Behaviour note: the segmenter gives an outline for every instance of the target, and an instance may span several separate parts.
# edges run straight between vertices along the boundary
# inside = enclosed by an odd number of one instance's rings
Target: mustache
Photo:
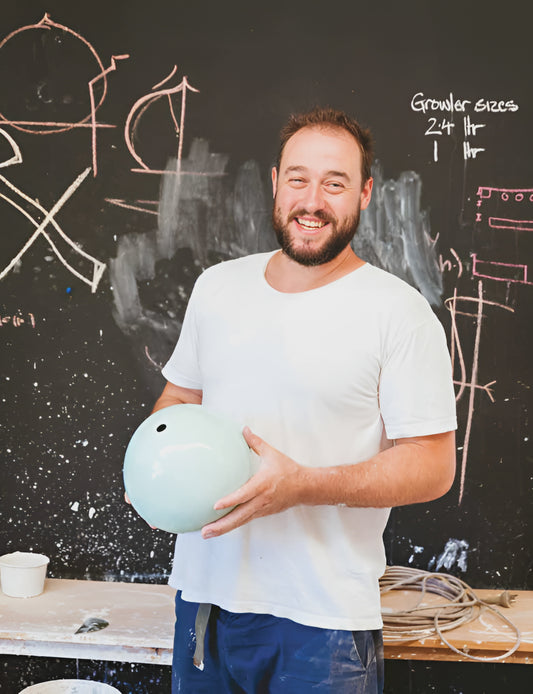
[[[322,221],[326,223],[336,223],[336,218],[323,210],[315,210],[311,211],[303,208],[291,213],[288,217],[289,222],[298,217],[311,216]]]

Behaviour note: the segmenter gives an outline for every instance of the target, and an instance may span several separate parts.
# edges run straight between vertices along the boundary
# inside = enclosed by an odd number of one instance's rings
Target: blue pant
[[[300,625],[288,619],[277,618],[270,615],[247,613],[235,614],[216,607],[212,609],[205,637],[204,669],[200,670],[192,664],[195,647],[195,621],[198,604],[183,601],[179,590],[176,596],[176,624],[173,659],[172,694],[320,694],[383,694],[383,648],[381,631],[355,631],[330,630]]]

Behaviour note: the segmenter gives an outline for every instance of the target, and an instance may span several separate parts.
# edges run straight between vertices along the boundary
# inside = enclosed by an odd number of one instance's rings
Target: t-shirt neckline
[[[364,269],[371,266],[367,261],[363,261],[363,264],[342,276],[332,281],[318,287],[298,292],[284,292],[277,289],[270,284],[266,278],[266,272],[268,264],[271,258],[277,253],[279,249],[267,253],[263,261],[261,275],[261,280],[266,289],[276,295],[284,297],[293,297],[309,295],[316,292],[337,286],[340,283],[354,277],[358,272],[366,270]]]

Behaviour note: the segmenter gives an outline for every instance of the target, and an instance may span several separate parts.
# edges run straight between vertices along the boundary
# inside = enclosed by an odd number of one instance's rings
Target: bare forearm
[[[222,535],[256,518],[280,512],[297,505],[344,505],[352,507],[388,507],[428,501],[443,495],[452,485],[455,468],[455,432],[400,440],[395,446],[359,464],[322,468],[313,468],[300,464],[273,447],[245,427],[243,432],[246,442],[261,459],[260,468],[242,487],[215,503],[215,509],[235,507],[230,513],[203,528],[202,535],[206,538]]]
[[[447,492],[453,482],[455,470],[455,438],[452,431],[419,440],[405,439],[368,460],[355,465],[336,466],[328,468],[299,468],[300,502],[309,505],[333,505],[344,504],[351,507],[389,507],[429,501],[438,498]]]
[[[153,408],[152,413],[164,408],[167,407],[178,404],[201,404],[202,400],[202,392],[200,391],[178,387],[168,382],[160,396],[157,400]]]

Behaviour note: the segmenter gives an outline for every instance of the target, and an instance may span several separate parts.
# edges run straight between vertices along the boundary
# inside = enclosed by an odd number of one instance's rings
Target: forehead
[[[362,158],[360,146],[353,136],[344,129],[332,127],[308,127],[303,128],[290,137],[283,150],[280,163],[280,170],[284,170],[289,167],[298,166],[318,171],[339,170],[346,172],[350,177],[355,177],[360,173]]]

